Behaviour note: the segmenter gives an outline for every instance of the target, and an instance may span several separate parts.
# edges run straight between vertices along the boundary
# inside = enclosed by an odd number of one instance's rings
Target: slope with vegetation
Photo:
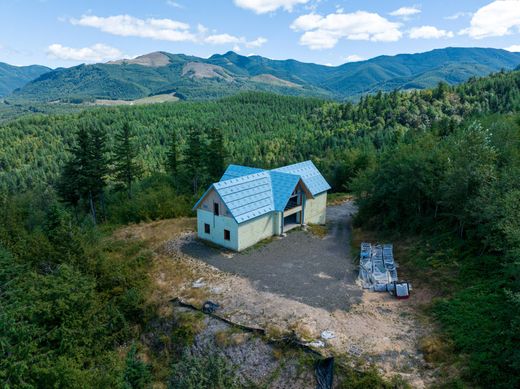
[[[172,353],[168,373],[154,371],[138,351],[143,334],[154,330],[157,308],[150,300],[152,252],[137,242],[115,242],[108,237],[113,225],[189,214],[191,204],[207,183],[218,177],[227,161],[268,168],[312,157],[336,190],[354,191],[360,206],[358,222],[364,228],[378,228],[385,234],[415,242],[403,262],[410,271],[427,274],[433,288],[442,290],[427,312],[437,318],[443,335],[453,347],[447,355],[440,353],[433,362],[458,367],[458,373],[438,378],[441,384],[507,388],[518,386],[519,289],[518,284],[520,174],[520,72],[501,72],[482,79],[473,79],[457,87],[441,84],[433,90],[379,94],[362,98],[358,104],[325,102],[318,100],[250,93],[213,102],[188,102],[141,107],[98,108],[71,115],[35,116],[12,121],[0,127],[0,276],[0,381],[10,386],[39,386],[142,387],[153,381],[165,383],[179,367],[206,363],[180,360]],[[190,336],[189,327],[175,326],[155,345],[169,352]],[[364,381],[364,387],[380,387],[386,384],[378,379]]]
[[[0,62],[0,97],[8,95],[16,89],[21,87],[45,73],[51,71],[51,69],[47,67],[38,65],[22,66],[15,66]]]
[[[196,99],[206,99],[222,97],[249,90],[274,92],[287,95],[306,96],[340,99],[356,99],[371,92],[431,88],[441,81],[450,84],[460,83],[473,76],[482,76],[504,69],[513,69],[520,64],[520,54],[492,48],[445,48],[424,53],[377,57],[369,60],[345,64],[335,67],[299,62],[295,60],[273,60],[258,56],[244,56],[231,52],[221,55],[216,54],[207,59],[179,54],[156,52],[129,60],[114,61],[106,64],[81,65],[65,69],[57,69],[41,76],[14,93],[10,98],[11,102],[40,101],[84,102],[99,99],[116,99],[133,100],[149,96],[175,92],[179,98]]]

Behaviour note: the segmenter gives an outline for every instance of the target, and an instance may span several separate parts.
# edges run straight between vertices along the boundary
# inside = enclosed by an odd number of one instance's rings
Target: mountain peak
[[[107,62],[107,64],[119,65],[124,64],[134,64],[143,66],[154,67],[159,67],[166,66],[170,63],[170,59],[165,53],[160,51],[154,52],[139,56],[132,59],[124,59],[112,61]]]

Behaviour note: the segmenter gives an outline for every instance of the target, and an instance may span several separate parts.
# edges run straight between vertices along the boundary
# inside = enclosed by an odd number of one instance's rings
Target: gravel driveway
[[[352,262],[350,251],[351,216],[356,210],[352,202],[346,202],[340,205],[327,207],[327,217],[328,235],[322,239],[302,230],[289,232],[285,238],[276,238],[267,244],[251,248],[244,252],[232,254],[216,249],[196,240],[186,244],[181,248],[185,254],[214,266],[223,271],[249,278],[256,289],[275,293],[309,305],[326,309],[330,311],[338,309],[347,310],[350,305],[359,301],[362,293],[360,287],[355,284],[357,269]]]

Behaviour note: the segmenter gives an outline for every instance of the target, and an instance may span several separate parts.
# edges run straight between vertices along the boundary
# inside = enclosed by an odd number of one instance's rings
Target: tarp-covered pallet
[[[411,290],[411,286],[407,281],[398,281],[397,268],[393,254],[393,244],[386,244],[382,245],[378,244],[373,245],[366,242],[361,243],[360,260],[360,265],[359,278],[364,288],[379,292],[388,292],[399,298],[408,298]]]

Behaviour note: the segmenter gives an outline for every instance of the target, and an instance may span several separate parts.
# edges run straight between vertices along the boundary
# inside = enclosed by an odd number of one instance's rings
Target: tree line
[[[71,157],[64,165],[57,184],[57,192],[65,202],[76,208],[88,209],[95,224],[99,218],[106,220],[107,214],[105,195],[107,191],[124,192],[130,201],[133,196],[133,185],[142,177],[142,168],[138,159],[137,139],[130,123],[124,122],[115,134],[113,146],[109,149],[107,143],[106,130],[97,121],[83,121],[80,126],[70,152]],[[169,142],[168,151],[164,161],[164,170],[167,174],[176,193],[181,194],[191,193],[196,196],[202,187],[219,180],[225,168],[226,153],[222,131],[216,128],[205,131],[192,126],[189,131],[186,146],[180,150],[177,131],[172,130]]]

